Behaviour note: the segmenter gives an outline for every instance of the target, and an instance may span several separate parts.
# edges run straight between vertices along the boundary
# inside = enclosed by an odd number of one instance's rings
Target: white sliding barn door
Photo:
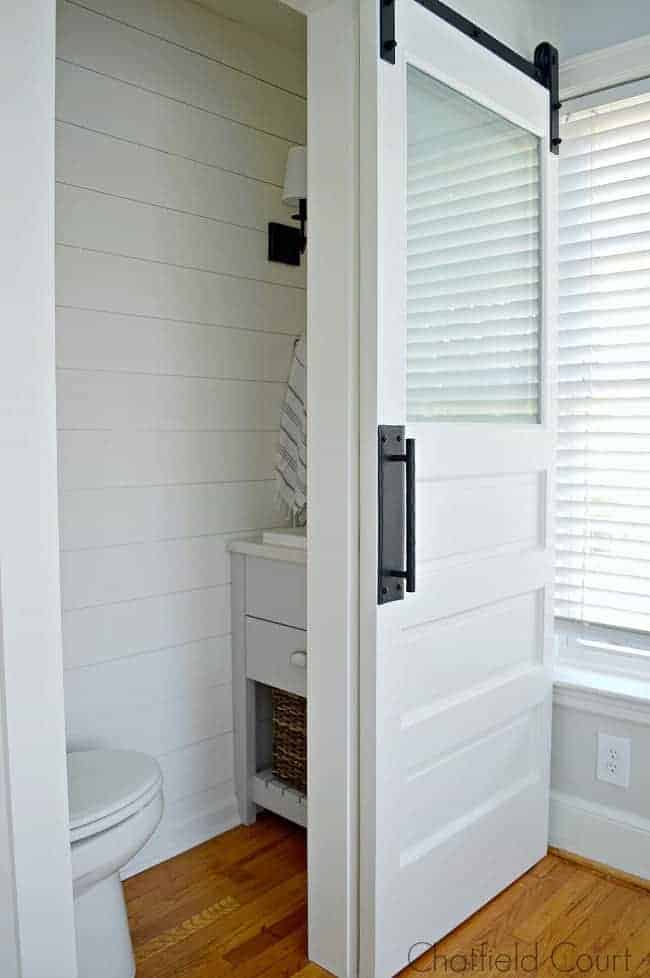
[[[553,564],[551,509],[554,459],[555,157],[548,150],[549,95],[540,85],[411,0],[398,0],[396,65],[377,58],[375,1],[364,0],[361,27],[361,731],[360,735],[361,817],[361,972],[364,978],[388,978],[541,859],[547,846],[551,692],[550,664]],[[377,426],[406,425],[406,436],[416,440],[416,590],[397,602],[377,605]]]

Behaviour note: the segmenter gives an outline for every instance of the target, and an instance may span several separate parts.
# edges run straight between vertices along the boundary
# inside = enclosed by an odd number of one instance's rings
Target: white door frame
[[[12,152],[0,155],[0,178],[8,192],[0,236],[3,271],[0,341],[0,626],[0,903],[9,910],[0,933],[0,970],[5,978],[76,978],[76,966],[67,808],[58,545],[54,331],[54,124],[55,0],[26,0],[0,16],[3,56],[0,60],[0,83],[4,92],[3,135]],[[308,377],[310,405],[308,616],[310,629],[309,802],[310,957],[340,978],[354,978],[358,969],[358,552],[358,335],[358,3],[353,0],[288,0],[309,19],[309,230],[311,235],[308,310],[310,345]]]
[[[0,973],[6,978],[74,977],[76,973],[65,756],[58,534],[54,333],[54,110],[55,0],[26,0],[18,5],[3,5],[0,20],[3,48],[0,60],[0,115],[5,151],[0,154],[0,181],[4,191],[2,223],[0,227],[0,542],[0,908]]]
[[[358,258],[359,0],[284,0],[307,16],[308,42],[308,402],[308,631],[309,637],[308,796],[309,958],[341,978],[354,978],[358,972],[358,715],[359,605],[359,367]]]

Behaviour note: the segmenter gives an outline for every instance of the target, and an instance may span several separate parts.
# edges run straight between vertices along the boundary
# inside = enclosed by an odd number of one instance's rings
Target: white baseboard
[[[623,810],[585,801],[579,797],[552,791],[550,810],[550,845],[645,879],[650,879],[650,820]]]
[[[121,878],[126,879],[207,841],[241,824],[236,797],[233,790],[225,797],[215,797],[213,792],[205,793],[209,796],[209,803],[198,806],[190,813],[182,813],[182,802],[172,806],[166,811],[160,826],[152,838],[136,857],[128,863],[121,873]]]

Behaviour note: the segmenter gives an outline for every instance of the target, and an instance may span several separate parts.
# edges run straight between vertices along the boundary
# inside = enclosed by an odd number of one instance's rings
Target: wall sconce
[[[292,218],[300,222],[300,229],[282,224],[271,222],[268,227],[268,260],[295,266],[300,265],[300,259],[306,248],[306,239],[305,228],[307,217],[307,149],[303,146],[291,148],[288,154],[282,198],[283,202],[299,211]]]

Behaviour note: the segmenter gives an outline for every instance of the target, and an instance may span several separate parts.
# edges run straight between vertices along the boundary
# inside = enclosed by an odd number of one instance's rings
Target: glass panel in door
[[[537,136],[409,65],[407,71],[407,406],[409,422],[433,421],[535,423],[539,421],[541,276],[540,222],[540,141]]]

